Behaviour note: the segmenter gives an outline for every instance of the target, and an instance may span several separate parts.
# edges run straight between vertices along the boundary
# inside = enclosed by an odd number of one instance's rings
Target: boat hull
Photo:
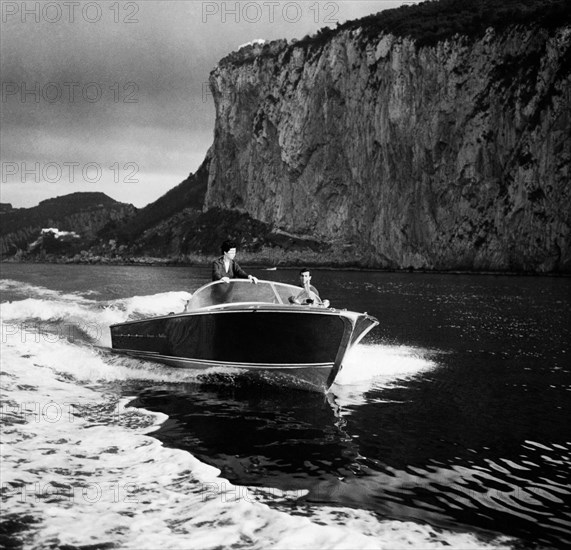
[[[376,324],[376,320],[366,315],[311,308],[302,311],[298,307],[267,308],[254,306],[242,309],[224,309],[186,313],[119,324],[111,327],[112,346],[115,351],[177,367],[200,369],[222,366],[255,372],[262,376],[270,375],[276,380],[290,381],[296,385],[300,382],[321,390],[328,388],[336,376],[346,352],[356,341]]]
[[[172,367],[208,371],[201,380],[208,381],[212,379],[212,374],[217,376],[221,374],[216,368],[223,368],[225,377],[244,376],[276,386],[286,386],[292,388],[325,391],[331,384],[327,381],[334,379],[338,370],[333,363],[327,364],[273,365],[253,364],[243,364],[227,361],[208,361],[161,355],[148,352],[120,349],[113,349],[115,353],[163,364]]]

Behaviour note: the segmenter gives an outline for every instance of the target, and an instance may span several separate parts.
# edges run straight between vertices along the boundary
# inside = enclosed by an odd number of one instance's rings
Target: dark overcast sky
[[[113,198],[142,207],[182,181],[199,166],[213,140],[214,104],[205,87],[209,73],[219,60],[240,45],[255,39],[299,38],[320,28],[403,4],[399,1],[378,0],[216,1],[188,0],[84,1],[0,1],[2,12],[0,43],[0,69],[2,88],[0,127],[0,152],[2,167],[0,202],[10,202],[16,207],[36,205],[40,200],[79,191],[102,191]],[[240,22],[233,10],[238,5]]]

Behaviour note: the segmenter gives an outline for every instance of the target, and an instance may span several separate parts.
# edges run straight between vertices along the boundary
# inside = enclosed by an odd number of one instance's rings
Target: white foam
[[[365,393],[374,388],[385,387],[389,385],[393,386],[398,380],[402,380],[433,368],[438,364],[432,359],[434,351],[406,346],[396,346],[381,344],[359,344],[350,350],[336,379],[331,391],[335,396],[338,405],[343,406],[364,404],[365,400]]]
[[[37,296],[7,303],[2,303],[0,309],[0,319],[3,324],[3,339],[16,336],[22,340],[32,338],[53,339],[54,331],[62,338],[72,339],[78,337],[79,332],[86,336],[94,344],[107,347],[111,344],[109,326],[136,318],[164,315],[172,312],[179,313],[183,311],[185,303],[191,297],[190,293],[184,291],[163,293],[150,296],[137,296],[125,299],[100,302],[76,295],[62,294],[39,287],[30,287],[30,293]]]
[[[120,360],[87,345],[63,338],[51,339],[24,332],[3,338],[1,365],[3,376],[3,420],[10,428],[3,431],[2,448],[5,507],[13,514],[36,518],[26,538],[29,548],[112,544],[119,548],[211,548],[237,546],[252,548],[438,548],[445,545],[466,548],[505,548],[501,540],[487,545],[471,534],[453,533],[414,523],[380,520],[371,512],[342,508],[301,508],[294,514],[267,506],[276,497],[271,488],[240,488],[220,477],[220,471],[201,462],[184,450],[166,448],[148,433],[156,429],[167,417],[140,409],[129,408],[112,383],[93,390],[93,382],[144,377],[176,377],[174,373],[161,367],[155,371],[146,364],[128,359]],[[32,298],[11,304],[7,314],[8,324],[18,321],[26,324],[29,315],[43,320],[89,318],[101,323],[149,312],[163,313],[184,296],[168,293],[108,303],[108,311],[91,301],[78,298],[65,305],[62,295],[49,294],[44,301]],[[414,363],[412,352],[384,347],[371,349],[357,348],[357,362],[376,379],[380,374],[376,360],[393,358],[395,362],[389,369],[391,379],[428,363]]]
[[[145,410],[125,408],[125,400],[111,413],[106,410],[110,402],[97,391],[58,378],[50,367],[53,357],[44,358],[45,344],[33,342],[24,349],[8,344],[2,367],[12,381],[6,389],[11,403],[27,403],[28,414],[25,423],[12,425],[3,438],[4,482],[8,490],[7,503],[12,513],[29,514],[41,520],[35,529],[32,546],[103,544],[113,542],[122,548],[210,548],[240,545],[256,548],[384,548],[439,547],[446,543],[467,548],[486,548],[475,536],[437,531],[428,526],[392,521],[380,521],[370,512],[340,508],[318,508],[304,517],[273,509],[265,505],[263,492],[247,492],[219,477],[219,470],[202,463],[185,451],[166,448],[157,440],[145,434],[165,419],[164,415],[154,415]],[[49,411],[65,403],[73,404],[72,415],[66,410],[58,417]],[[58,353],[72,344],[61,342]],[[35,400],[39,400],[38,407],[29,407]]]
[[[82,293],[64,293],[49,289],[45,287],[22,282],[10,279],[0,279],[0,293],[11,292],[17,293],[27,297],[34,297],[46,299],[54,299],[72,301],[83,301]]]
[[[379,344],[371,344],[367,345],[358,345],[349,351],[342,368],[336,380],[336,384],[349,385],[382,376],[389,377],[400,377],[418,373],[434,367],[436,363],[427,356],[433,352],[423,349],[406,346],[394,346]]]
[[[115,301],[110,303],[111,306],[123,306],[126,312],[129,317],[138,316],[143,316],[164,315],[171,312],[178,313],[182,312],[187,301],[191,298],[192,294],[184,291],[161,293],[148,296],[133,296],[135,297]]]

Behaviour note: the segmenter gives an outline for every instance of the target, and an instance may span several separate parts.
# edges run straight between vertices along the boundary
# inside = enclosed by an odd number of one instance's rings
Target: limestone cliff
[[[432,45],[420,46],[418,41],[381,31],[372,34],[355,24],[332,33],[319,43],[277,41],[266,45],[251,45],[223,59],[211,74],[210,83],[216,106],[216,122],[205,207],[234,208],[288,232],[313,236],[343,246],[369,266],[440,269],[571,271],[571,176],[571,26],[548,29],[537,25],[518,25],[499,30],[489,29],[479,38],[456,35]]]

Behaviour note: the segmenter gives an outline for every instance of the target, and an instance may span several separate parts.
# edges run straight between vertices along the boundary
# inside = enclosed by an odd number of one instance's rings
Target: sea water
[[[334,307],[365,311],[379,318],[380,324],[347,358],[337,381],[327,395],[291,390],[223,368],[202,372],[167,367],[110,353],[109,324],[182,310],[193,289],[208,281],[208,269],[20,264],[2,264],[1,443],[2,471],[1,545],[13,548],[352,548],[566,548],[571,541],[569,473],[571,441],[570,280],[565,278],[408,274],[315,270],[312,281]],[[282,269],[271,272],[252,269],[257,277],[296,283],[297,271]]]

